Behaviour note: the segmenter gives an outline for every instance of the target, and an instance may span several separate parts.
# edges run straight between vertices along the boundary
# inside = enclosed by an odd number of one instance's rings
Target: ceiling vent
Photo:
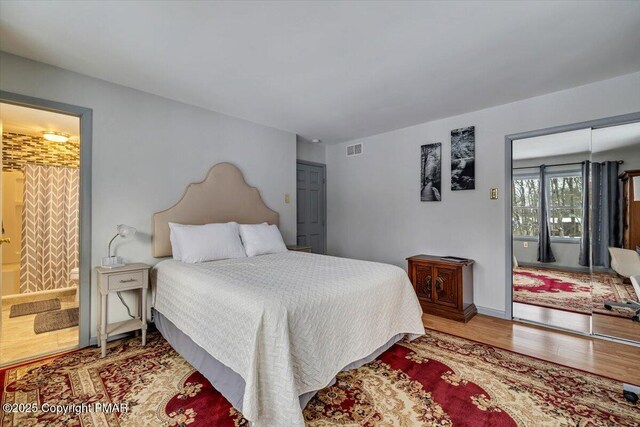
[[[346,153],[347,157],[361,155],[363,151],[362,143],[358,143],[360,144],[351,145],[347,146],[347,151]]]

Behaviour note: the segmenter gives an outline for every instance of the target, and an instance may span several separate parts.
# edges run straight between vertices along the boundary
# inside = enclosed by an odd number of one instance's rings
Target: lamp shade
[[[121,224],[117,226],[117,231],[119,236],[125,238],[133,235],[137,232],[136,228],[127,225]]]
[[[636,201],[640,201],[640,176],[634,176],[633,179],[633,187],[634,191],[633,200]]]

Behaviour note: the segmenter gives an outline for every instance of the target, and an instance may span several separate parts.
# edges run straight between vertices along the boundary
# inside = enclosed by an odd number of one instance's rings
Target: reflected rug
[[[628,299],[637,299],[635,292],[631,284],[624,284],[622,280],[614,274],[602,273],[587,273],[555,270],[530,267],[519,267],[514,270],[513,283],[514,287],[513,300],[520,303],[552,308],[567,311],[586,314],[595,313],[631,318],[633,311],[622,308],[615,308],[611,311],[604,309],[604,301],[617,301],[622,302]]]
[[[335,384],[320,391],[303,411],[308,426],[636,426],[640,423],[640,404],[634,406],[623,399],[621,383],[605,378],[428,329],[426,335],[412,342],[401,341],[374,361],[358,369],[340,373]],[[35,362],[0,370],[2,405],[11,405],[0,413],[0,426],[248,426],[247,421],[156,332],[151,332],[145,348],[134,338],[111,343],[106,358],[100,358],[100,349],[89,348]],[[44,412],[44,403],[62,408],[89,408],[63,413]],[[21,404],[22,412],[11,412]]]

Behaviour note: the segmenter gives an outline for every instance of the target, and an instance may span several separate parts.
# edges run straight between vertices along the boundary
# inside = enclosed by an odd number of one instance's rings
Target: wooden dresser
[[[634,250],[640,245],[640,201],[634,201],[634,190],[633,177],[640,176],[640,169],[624,171],[619,177],[623,186],[623,248]]]
[[[466,260],[461,262],[445,260],[437,256],[417,255],[408,258],[408,273],[421,305],[425,313],[432,314],[455,320],[466,322],[476,314],[477,310],[473,302],[473,260]]]

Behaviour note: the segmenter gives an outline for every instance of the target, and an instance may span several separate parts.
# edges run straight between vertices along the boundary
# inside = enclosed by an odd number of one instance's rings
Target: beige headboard
[[[153,257],[164,257],[172,255],[168,222],[197,225],[235,221],[239,223],[250,224],[265,222],[278,225],[280,215],[266,206],[256,188],[248,185],[245,180],[241,171],[235,166],[229,163],[219,163],[212,167],[202,182],[189,184],[181,199],[174,206],[153,215]]]

